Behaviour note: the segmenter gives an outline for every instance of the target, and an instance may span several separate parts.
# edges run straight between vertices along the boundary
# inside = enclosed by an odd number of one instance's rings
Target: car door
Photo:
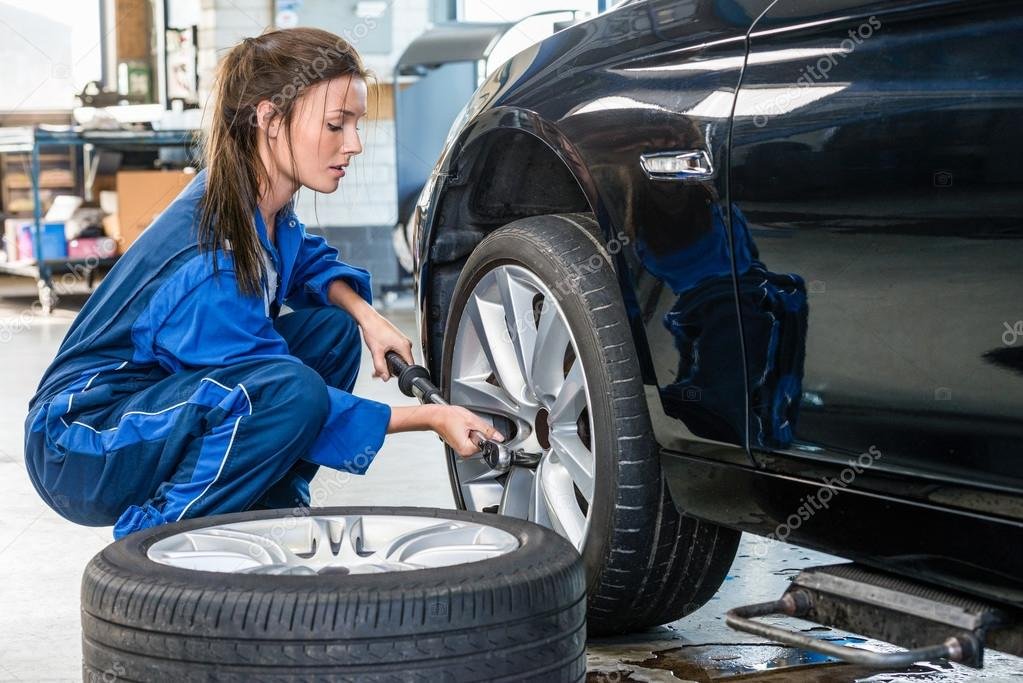
[[[752,263],[737,272],[749,387],[750,447],[759,464],[782,471],[804,472],[808,462],[841,465],[862,454],[894,493],[1001,514],[1020,515],[1019,506],[998,505],[963,492],[954,483],[1018,492],[1023,488],[1023,228],[1023,3],[958,1],[824,2],[813,0],[778,0],[755,25],[733,119],[730,188],[731,220],[746,237]],[[894,483],[902,473],[924,478],[935,484],[911,490]]]

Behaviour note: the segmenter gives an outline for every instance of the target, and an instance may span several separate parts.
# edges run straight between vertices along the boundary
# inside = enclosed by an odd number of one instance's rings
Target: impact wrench
[[[395,352],[389,351],[385,356],[391,373],[397,376],[399,388],[404,395],[417,398],[422,404],[430,403],[440,405],[450,405],[442,396],[440,390],[431,382],[429,372],[424,366],[407,364],[402,357]],[[520,449],[510,449],[505,445],[487,438],[480,431],[472,430],[469,437],[480,450],[484,460],[491,469],[504,472],[514,465],[535,468],[540,460],[540,455],[527,453]]]

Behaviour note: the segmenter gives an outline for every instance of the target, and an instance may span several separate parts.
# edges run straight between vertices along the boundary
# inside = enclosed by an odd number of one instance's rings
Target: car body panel
[[[798,273],[808,285],[809,316],[800,350],[806,358],[792,384],[801,384],[786,439],[752,433],[750,446],[761,465],[772,470],[784,455],[842,463],[874,446],[882,452],[872,467],[927,478],[934,489],[970,485],[1023,494],[1023,353],[1023,337],[1014,341],[1015,322],[1023,316],[1023,160],[1023,137],[1018,124],[1023,117],[1023,3],[903,2],[872,4],[822,16],[818,3],[789,0],[769,10],[752,33],[749,61],[738,100],[732,139],[732,201],[747,220],[761,260],[777,271]],[[749,367],[754,372],[754,325],[744,320]]]

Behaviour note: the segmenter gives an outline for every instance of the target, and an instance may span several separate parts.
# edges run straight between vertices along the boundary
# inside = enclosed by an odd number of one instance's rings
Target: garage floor
[[[28,401],[85,296],[73,293],[64,296],[52,318],[34,316],[30,307],[35,295],[35,284],[25,279],[0,278],[0,347],[5,378],[0,403],[0,681],[39,681],[80,680],[79,584],[81,571],[91,556],[112,540],[110,528],[82,528],[65,521],[43,504],[28,481],[22,460],[23,424]],[[773,542],[767,555],[751,552],[753,538],[745,537],[738,557],[721,591],[709,604],[688,618],[651,632],[625,638],[593,640],[589,644],[589,681],[612,683],[631,681],[887,681],[994,681],[1023,680],[1023,660],[990,651],[983,672],[936,663],[919,665],[902,672],[874,673],[733,632],[724,625],[723,613],[732,606],[775,599],[799,567],[830,562],[836,558]],[[414,433],[392,436],[364,478],[323,471],[313,484],[315,504],[375,504],[453,507],[440,441],[431,434]],[[391,403],[412,403],[393,385],[373,380],[364,355],[362,374],[355,393]],[[407,305],[396,307],[387,315],[415,340],[414,317]],[[862,642],[845,634],[819,629],[822,638]],[[869,642],[865,646],[883,650],[884,644]],[[812,624],[791,623],[810,630]]]

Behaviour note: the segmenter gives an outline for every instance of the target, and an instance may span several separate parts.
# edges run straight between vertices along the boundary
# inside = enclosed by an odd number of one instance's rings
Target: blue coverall
[[[55,511],[73,522],[93,526],[114,524],[114,538],[165,522],[261,507],[287,507],[309,503],[308,482],[320,465],[363,474],[382,443],[390,416],[389,405],[351,395],[361,356],[359,330],[350,316],[326,298],[330,283],[340,277],[367,301],[372,301],[369,272],[338,261],[338,253],[319,236],[309,235],[289,207],[278,214],[272,246],[259,212],[253,207],[257,232],[280,277],[272,302],[268,281],[262,296],[240,294],[230,251],[215,250],[220,270],[214,274],[211,252],[198,252],[195,229],[198,203],[206,183],[202,171],[117,262],[77,316],[30,404],[26,425],[26,466],[36,490]],[[278,316],[281,303],[295,310]]]

